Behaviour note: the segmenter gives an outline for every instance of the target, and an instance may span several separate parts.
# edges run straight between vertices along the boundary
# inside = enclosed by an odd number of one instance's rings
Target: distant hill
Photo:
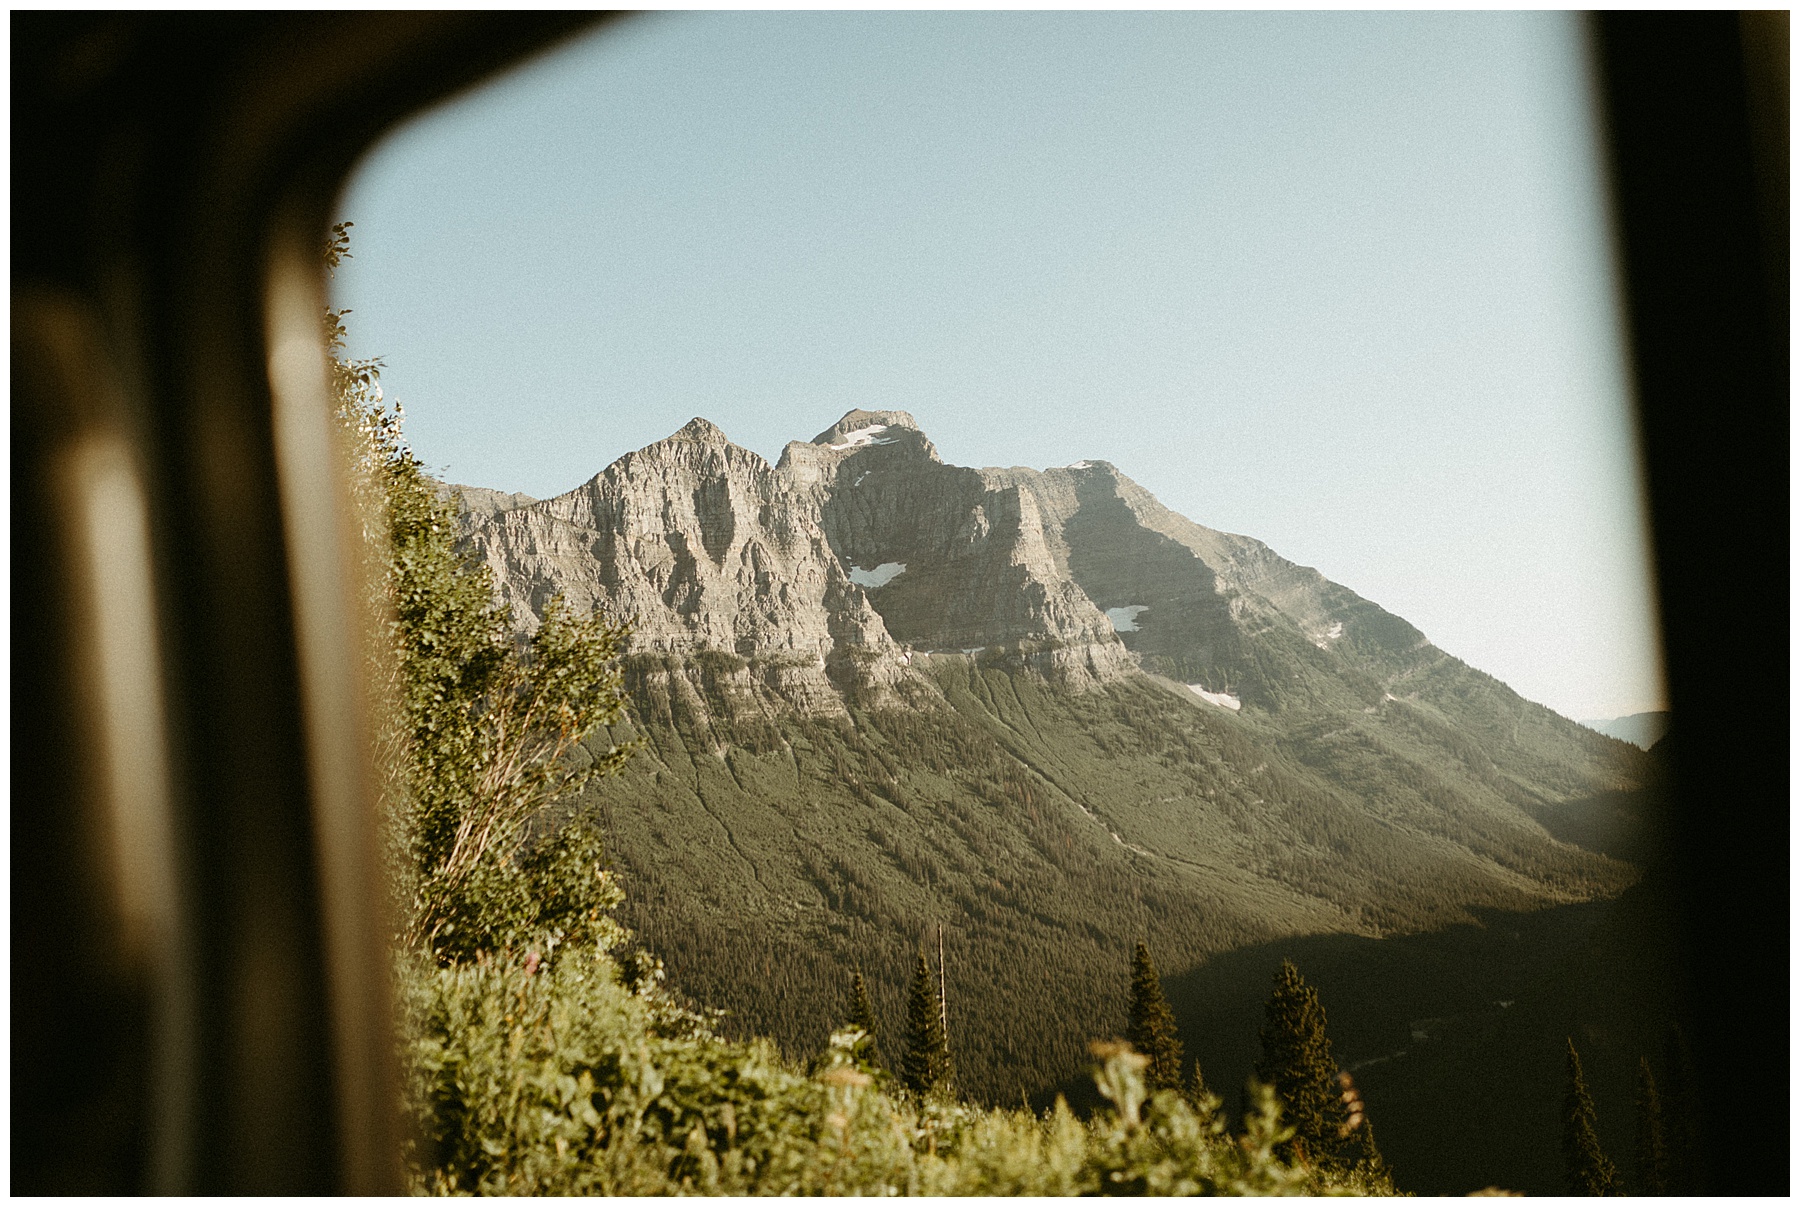
[[[687,992],[798,1053],[816,1051],[844,1015],[848,971],[864,971],[894,1059],[911,959],[928,931],[944,926],[953,1047],[964,1092],[994,1103],[1081,1089],[1088,1039],[1122,1032],[1129,949],[1142,936],[1189,1009],[1180,1020],[1196,1053],[1212,1022],[1193,1012],[1210,1000],[1254,1001],[1283,946],[1333,937],[1353,945],[1615,898],[1639,873],[1595,818],[1623,817],[1652,772],[1643,753],[1563,718],[1432,646],[1414,626],[1250,538],[1210,530],[1175,514],[1105,461],[1042,470],[950,467],[906,413],[853,411],[812,441],[791,443],[774,466],[700,418],[555,499],[519,502],[465,494],[465,549],[490,567],[521,628],[532,629],[552,595],[636,620],[628,676],[639,756],[574,806],[600,815],[629,894],[624,916]],[[1455,981],[1473,972],[1434,955],[1405,974]],[[1387,1054],[1352,1043],[1338,1054],[1347,1064]],[[1371,1015],[1393,1007],[1365,976]]]
[[[1664,710],[1634,714],[1629,716],[1604,720],[1586,720],[1579,723],[1596,731],[1633,744],[1646,751],[1668,732],[1670,714]]]

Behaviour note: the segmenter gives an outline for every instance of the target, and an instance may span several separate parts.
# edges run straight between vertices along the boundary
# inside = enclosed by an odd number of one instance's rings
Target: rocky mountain
[[[842,714],[844,691],[925,680],[914,660],[939,655],[998,657],[1076,690],[1147,672],[1186,684],[1195,697],[1223,708],[1278,711],[1308,702],[1378,708],[1397,686],[1419,688],[1446,659],[1411,625],[1254,540],[1207,529],[1169,511],[1106,461],[1086,461],[1047,471],[946,466],[908,413],[856,410],[810,442],[792,442],[774,467],[703,419],[618,461],[580,488],[545,502],[462,486],[469,549],[492,569],[502,595],[528,632],[552,594],[636,620],[637,648],[689,656],[709,650],[743,657],[756,687],[804,708]],[[1513,697],[1520,715],[1542,724],[1547,713]]]
[[[546,501],[461,488],[466,550],[488,567],[521,628],[532,628],[553,595],[635,623],[626,666],[643,753],[576,806],[599,811],[630,893],[626,917],[685,990],[796,1051],[815,1051],[841,1016],[847,971],[866,972],[894,1055],[912,954],[928,928],[945,927],[957,1076],[968,1093],[999,1102],[1078,1085],[1087,1039],[1121,1029],[1130,944],[1147,936],[1162,970],[1195,1004],[1219,1000],[1209,968],[1252,997],[1285,943],[1422,934],[1612,899],[1636,878],[1636,868],[1584,839],[1583,819],[1642,788],[1651,771],[1643,752],[1566,720],[1432,646],[1414,626],[1252,539],[1208,529],[1172,512],[1114,467],[1098,460],[1040,471],[947,466],[909,414],[857,410],[771,465],[702,419],[615,462],[581,487]],[[1210,1053],[1206,1018],[1182,1015],[1190,1052]]]

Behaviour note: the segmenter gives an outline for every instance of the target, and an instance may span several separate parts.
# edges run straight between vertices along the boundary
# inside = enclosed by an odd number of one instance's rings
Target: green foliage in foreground
[[[378,700],[390,862],[405,949],[429,949],[440,961],[466,960],[488,951],[606,942],[617,890],[605,872],[598,829],[583,821],[542,837],[536,824],[547,805],[624,766],[632,747],[590,744],[589,738],[621,720],[626,703],[618,661],[630,634],[598,613],[577,615],[552,598],[528,643],[515,643],[511,612],[495,601],[491,575],[456,549],[455,511],[406,445],[401,408],[384,406],[378,360],[346,361],[343,312],[326,312],[323,320],[347,479],[359,528],[368,623],[387,640],[374,642],[367,677]],[[334,227],[323,257],[331,269],[349,256],[348,222]]]
[[[574,615],[553,598],[524,651],[514,647],[508,610],[496,604],[486,567],[466,565],[454,546],[453,510],[403,449],[385,463],[391,584],[411,756],[406,815],[400,820],[416,871],[405,939],[407,946],[428,945],[442,958],[466,959],[485,949],[584,941],[601,910],[598,837],[571,836],[551,851],[531,849],[530,825],[544,807],[596,777],[617,772],[632,752],[628,746],[589,751],[583,740],[620,719],[625,703],[617,661],[629,632],[597,615]]]
[[[717,1038],[697,1017],[674,1006],[650,976],[632,979],[602,950],[565,948],[553,961],[491,959],[446,967],[420,955],[402,969],[410,1099],[423,1140],[412,1161],[413,1189],[428,1193],[547,1194],[1298,1194],[1382,1192],[1350,1175],[1325,1175],[1276,1155],[1288,1134],[1271,1093],[1257,1090],[1241,1136],[1227,1132],[1215,1098],[1193,1106],[1171,1091],[1148,1094],[1141,1075],[1146,1061],[1123,1044],[1096,1045],[1098,1087],[1112,1105],[1083,1122],[1061,1103],[1041,1116],[1022,1109],[985,1109],[883,1089],[856,1064],[857,1031],[838,1032],[811,1078],[791,1066],[766,1042],[737,1043]]]

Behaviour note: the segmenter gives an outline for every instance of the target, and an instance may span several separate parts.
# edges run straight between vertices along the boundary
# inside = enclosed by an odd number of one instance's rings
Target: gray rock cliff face
[[[855,409],[810,442],[791,442],[775,467],[698,417],[669,438],[626,455],[575,491],[542,501],[461,487],[467,548],[491,570],[521,629],[533,631],[551,597],[635,621],[634,650],[684,656],[716,651],[742,660],[733,677],[810,710],[835,711],[851,686],[881,691],[918,679],[919,659],[945,655],[1000,659],[1076,691],[1146,669],[1245,704],[1272,706],[1301,672],[1284,668],[1293,660],[1374,682],[1391,678],[1417,650],[1441,658],[1410,625],[1251,539],[1207,529],[1167,510],[1149,493],[1104,461],[1051,469],[976,469],[947,465],[909,414]],[[1270,648],[1282,650],[1280,675],[1270,672]]]
[[[816,503],[756,454],[730,443],[716,426],[697,418],[674,435],[621,458],[585,485],[560,496],[501,514],[465,516],[468,548],[491,569],[501,596],[524,631],[534,630],[550,600],[557,594],[578,611],[597,607],[634,624],[633,650],[679,654],[726,653],[746,661],[772,690],[808,707],[831,707],[834,683],[890,684],[905,671],[905,658],[862,591],[833,553],[820,524]]]
[[[1136,665],[1105,615],[1070,576],[1065,546],[1034,491],[1000,472],[946,466],[910,416],[902,412],[853,411],[809,444],[789,444],[780,466],[816,498],[823,526],[837,555],[860,574],[882,582],[869,592],[891,635],[911,648],[933,654],[1001,650],[1052,678],[1077,687],[1133,671]]]

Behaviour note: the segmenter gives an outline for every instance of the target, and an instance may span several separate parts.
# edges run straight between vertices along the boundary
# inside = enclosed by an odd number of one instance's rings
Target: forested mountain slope
[[[577,490],[544,502],[486,495],[464,515],[466,549],[489,566],[524,629],[555,594],[637,620],[627,671],[642,750],[621,777],[594,786],[577,807],[599,810],[629,890],[626,917],[685,991],[797,1051],[816,1050],[841,1014],[848,970],[865,971],[894,1054],[910,960],[929,927],[944,926],[953,1048],[964,1090],[994,1102],[1045,1092],[1082,1070],[1087,1039],[1121,1030],[1123,966],[1133,940],[1147,935],[1165,974],[1182,977],[1216,954],[1305,935],[1381,936],[1437,929],[1492,910],[1519,911],[1615,896],[1636,876],[1631,865],[1556,839],[1560,819],[1646,781],[1644,753],[1559,717],[1433,647],[1412,625],[1252,540],[1186,521],[1104,462],[1041,471],[948,467],[903,412],[855,412],[771,466],[703,420],[620,460]]]

